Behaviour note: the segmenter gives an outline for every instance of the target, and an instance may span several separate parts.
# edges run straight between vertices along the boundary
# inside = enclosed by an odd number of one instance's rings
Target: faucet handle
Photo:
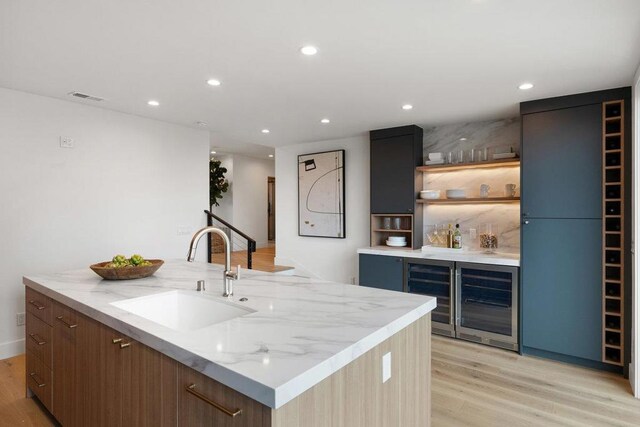
[[[240,270],[241,266],[239,265],[237,265],[235,272],[233,269],[226,271],[225,272],[225,277],[231,280],[239,280],[240,278]]]

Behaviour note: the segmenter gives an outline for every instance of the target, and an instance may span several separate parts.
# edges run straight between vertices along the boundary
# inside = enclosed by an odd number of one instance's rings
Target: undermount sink
[[[175,290],[162,293],[110,303],[119,308],[151,321],[175,330],[186,332],[200,329],[218,323],[255,312],[256,311],[230,303],[219,301],[205,295],[197,294],[193,291],[183,291]]]

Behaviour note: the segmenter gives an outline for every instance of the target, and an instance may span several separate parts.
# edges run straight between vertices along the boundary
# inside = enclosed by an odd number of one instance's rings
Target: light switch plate
[[[17,326],[21,326],[25,325],[25,314],[24,312],[22,313],[17,313],[16,318],[16,322]]]
[[[391,354],[390,352],[383,355],[382,362],[382,380],[384,384],[387,381],[391,378]]]
[[[68,137],[61,136],[60,139],[60,147],[63,148],[74,148],[74,141],[72,138]]]

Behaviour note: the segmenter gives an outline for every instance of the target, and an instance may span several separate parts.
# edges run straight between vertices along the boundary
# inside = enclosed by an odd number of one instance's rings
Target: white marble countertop
[[[439,248],[429,248],[424,250],[418,249],[414,250],[409,248],[395,248],[383,246],[377,246],[358,249],[357,253],[362,254],[381,255],[412,258],[476,263],[483,264],[509,266],[520,266],[520,254],[501,253],[487,254],[480,251],[454,250],[443,250]]]
[[[272,408],[278,408],[434,309],[436,305],[436,298],[334,283],[299,277],[244,270],[241,280],[235,281],[233,302],[250,308],[256,312],[189,332],[179,332],[113,306],[112,302],[175,290],[195,291],[196,280],[205,279],[207,284],[206,297],[227,301],[222,296],[222,269],[217,265],[170,260],[151,278],[128,281],[104,281],[88,269],[55,274],[23,277],[24,284],[222,383]],[[238,302],[242,297],[249,299],[245,302]]]

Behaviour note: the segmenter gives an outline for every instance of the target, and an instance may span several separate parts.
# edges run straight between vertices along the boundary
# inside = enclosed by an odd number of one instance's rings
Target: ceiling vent
[[[70,92],[69,95],[75,97],[88,100],[99,102],[104,101],[104,98],[99,97],[86,94],[78,92]]]

